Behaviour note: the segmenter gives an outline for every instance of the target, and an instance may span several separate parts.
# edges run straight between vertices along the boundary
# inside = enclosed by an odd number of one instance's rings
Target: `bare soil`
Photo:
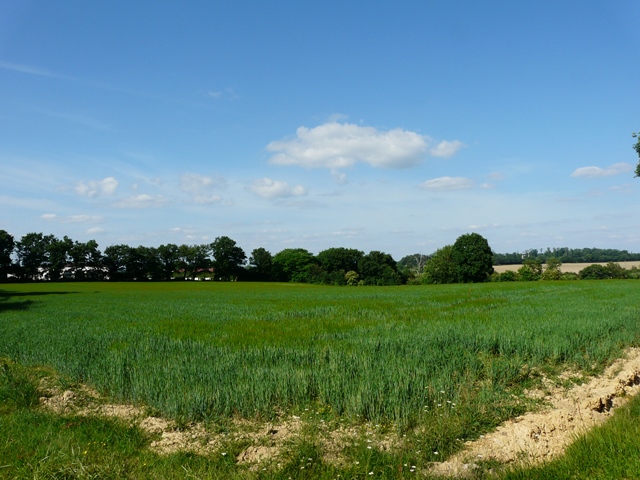
[[[559,387],[549,388],[544,394],[544,400],[551,406],[543,411],[535,413],[529,413],[506,422],[491,433],[471,442],[467,442],[463,450],[444,462],[432,464],[430,472],[445,476],[464,477],[471,474],[480,460],[495,460],[503,464],[518,462],[535,464],[561,455],[569,444],[586,431],[606,421],[613,413],[614,409],[626,403],[630,397],[640,392],[640,348],[634,348],[627,351],[626,357],[617,361],[606,370],[604,374],[569,390]],[[535,397],[537,392],[530,392]]]

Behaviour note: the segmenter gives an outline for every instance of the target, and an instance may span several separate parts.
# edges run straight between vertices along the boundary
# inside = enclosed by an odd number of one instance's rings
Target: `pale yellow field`
[[[561,266],[561,271],[567,273],[571,272],[575,273],[579,272],[586,267],[594,263],[566,263]],[[494,266],[494,270],[498,273],[502,273],[509,270],[516,271],[523,265],[497,265],[499,266]],[[633,267],[640,267],[640,261],[629,261],[625,262],[615,262],[625,269],[629,269]],[[606,265],[606,262],[595,262],[601,265]]]

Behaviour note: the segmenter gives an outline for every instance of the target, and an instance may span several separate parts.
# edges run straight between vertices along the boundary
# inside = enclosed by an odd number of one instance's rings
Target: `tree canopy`
[[[477,233],[460,235],[452,247],[452,258],[457,267],[458,278],[458,282],[463,283],[482,282],[486,281],[493,272],[493,253],[486,239]]]

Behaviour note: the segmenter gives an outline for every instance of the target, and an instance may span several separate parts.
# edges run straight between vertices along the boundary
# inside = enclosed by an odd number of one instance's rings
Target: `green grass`
[[[185,422],[195,420],[216,421],[236,414],[250,418],[270,418],[280,412],[295,414],[307,408],[323,408],[329,415],[352,423],[377,422],[407,435],[407,450],[398,457],[381,452],[350,452],[351,457],[375,455],[374,464],[391,479],[405,463],[423,465],[457,450],[462,440],[473,438],[531,406],[511,394],[538,384],[540,371],[552,375],[570,367],[594,375],[628,346],[640,343],[639,304],[640,284],[633,281],[563,282],[396,287],[341,288],[306,285],[178,282],[172,283],[78,283],[6,285],[0,292],[0,355],[24,365],[48,365],[75,382],[86,382],[118,401],[147,405],[163,415]],[[333,473],[331,465],[315,465],[329,476]]]

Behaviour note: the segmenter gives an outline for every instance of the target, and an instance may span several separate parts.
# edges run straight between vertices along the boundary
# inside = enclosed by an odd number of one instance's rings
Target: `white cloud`
[[[575,170],[571,175],[573,177],[580,178],[595,178],[612,176],[633,171],[634,168],[630,163],[622,162],[611,165],[605,169],[596,166],[582,167]]]
[[[164,197],[160,196],[153,196],[146,194],[141,194],[129,197],[128,197],[118,202],[113,204],[114,207],[121,208],[141,208],[160,207],[164,205],[167,201]]]
[[[196,203],[204,205],[218,203],[222,202],[223,198],[221,196],[217,195],[212,195],[210,196],[196,196],[195,195],[194,200]]]
[[[118,186],[118,181],[113,177],[108,177],[98,181],[93,180],[85,182],[79,182],[76,184],[75,191],[78,195],[90,197],[94,197],[102,195],[112,195],[116,190]]]
[[[40,215],[43,220],[60,222],[61,223],[92,223],[101,222],[103,219],[103,217],[95,215],[81,215],[59,216],[56,214],[51,213]]]
[[[463,177],[451,177],[445,176],[426,181],[421,184],[420,188],[427,190],[440,191],[461,190],[473,188],[474,184],[473,180]]]
[[[365,127],[352,124],[331,121],[314,128],[298,127],[295,138],[271,142],[265,148],[274,154],[270,159],[270,163],[278,165],[294,165],[309,168],[321,168],[338,169],[352,166],[358,162],[381,168],[404,168],[416,165],[428,154],[444,157],[453,155],[462,145],[459,141],[444,141],[429,150],[430,138],[417,133],[400,129],[382,131],[372,127]]]
[[[87,230],[88,235],[89,234],[94,234],[103,233],[105,230],[103,228],[97,227],[93,227]]]
[[[180,186],[182,190],[189,193],[198,194],[204,190],[215,188],[223,189],[227,188],[227,182],[223,177],[217,176],[213,177],[192,173],[184,173],[181,178],[181,184]]]
[[[268,178],[260,178],[262,179],[255,180],[252,185],[248,187],[249,191],[263,198],[268,199],[285,198],[295,196],[303,196],[307,194],[306,190],[302,185],[297,185],[293,187],[289,186],[287,182],[275,180]]]
[[[449,158],[455,154],[459,149],[463,147],[463,143],[457,140],[452,141],[442,141],[434,147],[430,149],[430,154],[435,157]]]
[[[342,185],[347,183],[348,182],[346,174],[337,170],[333,169],[332,171],[331,169],[331,176],[336,183]]]

